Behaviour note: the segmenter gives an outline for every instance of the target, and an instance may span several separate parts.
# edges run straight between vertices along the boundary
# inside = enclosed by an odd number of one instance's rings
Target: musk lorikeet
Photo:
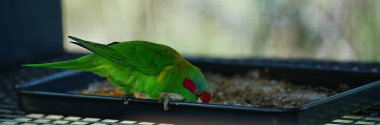
[[[200,69],[190,63],[186,60],[175,50],[165,45],[144,41],[135,41],[115,42],[105,45],[83,40],[75,37],[70,36],[68,37],[77,42],[71,42],[94,52],[76,59],[67,61],[38,64],[27,64],[23,66],[50,68],[71,69],[85,71],[94,73],[100,76],[106,77],[109,82],[116,86],[121,88],[127,94],[132,94],[136,92],[140,92],[143,93],[152,99],[165,99],[165,107],[166,107],[171,94],[163,94],[168,93],[177,94],[183,97],[184,101],[195,102],[199,99],[204,103],[208,103],[211,98],[210,90],[204,77]]]

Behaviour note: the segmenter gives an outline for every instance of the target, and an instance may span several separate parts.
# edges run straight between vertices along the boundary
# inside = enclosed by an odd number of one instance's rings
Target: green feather
[[[51,68],[68,69],[84,70],[89,69],[95,67],[92,63],[94,57],[93,56],[95,55],[88,55],[77,59],[73,60],[58,62],[47,63],[41,64],[25,64],[22,66],[29,67],[34,67],[47,68]]]
[[[173,49],[165,45],[153,43],[145,41],[135,41],[115,42],[111,44],[105,45],[83,40],[75,37],[69,36],[72,40],[77,42],[72,42],[87,49],[94,53],[72,60],[60,62],[56,62],[41,64],[27,64],[22,66],[33,67],[50,68],[71,69],[92,72],[101,76],[106,77],[109,82],[123,89],[126,93],[143,92],[150,97],[154,99],[162,98],[159,96],[163,92],[167,92],[176,93],[182,95],[186,101],[196,102],[196,96],[185,88],[182,83],[185,78],[193,79],[199,91],[203,91],[210,92],[207,84],[204,79],[202,74],[199,69],[189,63],[177,52]]]
[[[143,41],[126,41],[128,42],[123,42],[116,44],[110,45],[109,47],[117,51],[121,54],[120,56],[124,57],[125,63],[133,67],[134,69],[147,74],[152,75],[158,75],[165,67],[170,66],[176,65],[177,61],[177,59],[180,55],[174,50],[164,45]]]
[[[73,43],[83,47],[100,55],[113,61],[117,62],[121,64],[123,64],[123,58],[120,53],[119,53],[106,45],[104,45],[87,41],[71,36],[68,37],[72,39],[77,42],[71,42]]]

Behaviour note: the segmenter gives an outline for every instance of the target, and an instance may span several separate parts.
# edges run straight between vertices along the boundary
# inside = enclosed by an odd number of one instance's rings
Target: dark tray
[[[322,124],[346,114],[352,113],[380,103],[380,91],[380,74],[377,70],[378,64],[356,63],[343,63],[308,60],[283,60],[261,59],[234,60],[191,58],[189,60],[194,64],[198,66],[204,71],[209,71],[221,73],[225,75],[233,75],[239,73],[243,74],[253,69],[258,70],[264,70],[269,73],[272,78],[277,79],[286,80],[296,84],[305,84],[313,86],[320,86],[335,89],[339,83],[344,83],[355,88],[296,108],[287,109],[277,108],[265,108],[209,104],[205,104],[181,102],[170,102],[168,111],[163,111],[163,105],[154,100],[134,99],[129,99],[129,105],[123,105],[123,100],[119,97],[112,97],[85,95],[72,93],[71,91],[86,87],[91,81],[104,79],[89,73],[73,71],[67,71],[17,86],[19,104],[20,108],[27,112],[53,113],[57,114],[87,116],[135,120],[163,123],[188,124],[308,124]]]

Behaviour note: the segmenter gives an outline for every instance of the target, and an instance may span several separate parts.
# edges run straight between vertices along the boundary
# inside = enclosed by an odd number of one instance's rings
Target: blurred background
[[[163,0],[157,1],[151,0],[61,0],[63,28],[63,43],[66,51],[73,52],[86,52],[81,48],[69,43],[66,36],[71,35],[88,40],[101,43],[109,43],[114,41],[139,40],[146,40],[168,45],[176,49],[184,55],[209,57],[232,58],[267,57],[274,58],[310,58],[345,61],[380,61],[380,36],[378,32],[380,28],[380,1],[374,1],[364,0],[360,1],[350,0],[272,0],[268,1],[246,0],[233,1],[229,0]]]
[[[85,49],[69,43],[68,35],[76,36],[83,39],[106,44],[116,41],[145,40],[168,45],[174,48],[186,56],[196,56],[218,58],[275,58],[286,59],[281,61],[256,59],[258,66],[266,64],[271,67],[282,66],[295,69],[301,73],[306,73],[307,69],[317,69],[304,77],[296,75],[292,72],[286,73],[276,72],[277,75],[292,78],[296,81],[304,79],[312,79],[310,83],[324,84],[320,81],[336,81],[340,83],[354,83],[379,79],[380,67],[380,34],[380,1],[370,0],[249,0],[131,0],[0,0],[0,120],[0,124],[6,124],[2,121],[10,119],[19,120],[15,124],[22,122],[34,122],[35,118],[25,121],[25,113],[18,107],[15,86],[45,77],[63,71],[21,67],[24,64],[61,61],[72,59],[83,55],[77,53],[89,53]],[[334,124],[341,120],[343,124],[359,123],[363,125],[362,119],[369,124],[379,124],[379,106],[370,109],[350,116],[356,116],[350,118],[351,122],[346,122],[349,118],[333,120]],[[370,63],[338,63],[327,61],[299,61],[285,60],[292,58],[344,61],[376,62],[376,64]],[[316,74],[323,74],[330,77],[314,81]],[[220,71],[227,71],[233,68],[220,68]],[[321,110],[330,114],[332,110]],[[360,99],[354,101],[364,104]],[[337,84],[328,84],[329,87]],[[367,108],[371,105],[359,108]],[[363,99],[368,101],[369,97]]]

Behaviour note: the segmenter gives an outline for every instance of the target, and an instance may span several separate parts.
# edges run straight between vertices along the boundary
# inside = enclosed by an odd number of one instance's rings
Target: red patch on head
[[[202,92],[200,98],[203,104],[204,103],[208,103],[211,99],[211,94],[207,92]]]
[[[190,92],[194,93],[196,91],[196,87],[192,80],[191,80],[187,78],[185,78],[183,82],[183,86],[189,90]]]

